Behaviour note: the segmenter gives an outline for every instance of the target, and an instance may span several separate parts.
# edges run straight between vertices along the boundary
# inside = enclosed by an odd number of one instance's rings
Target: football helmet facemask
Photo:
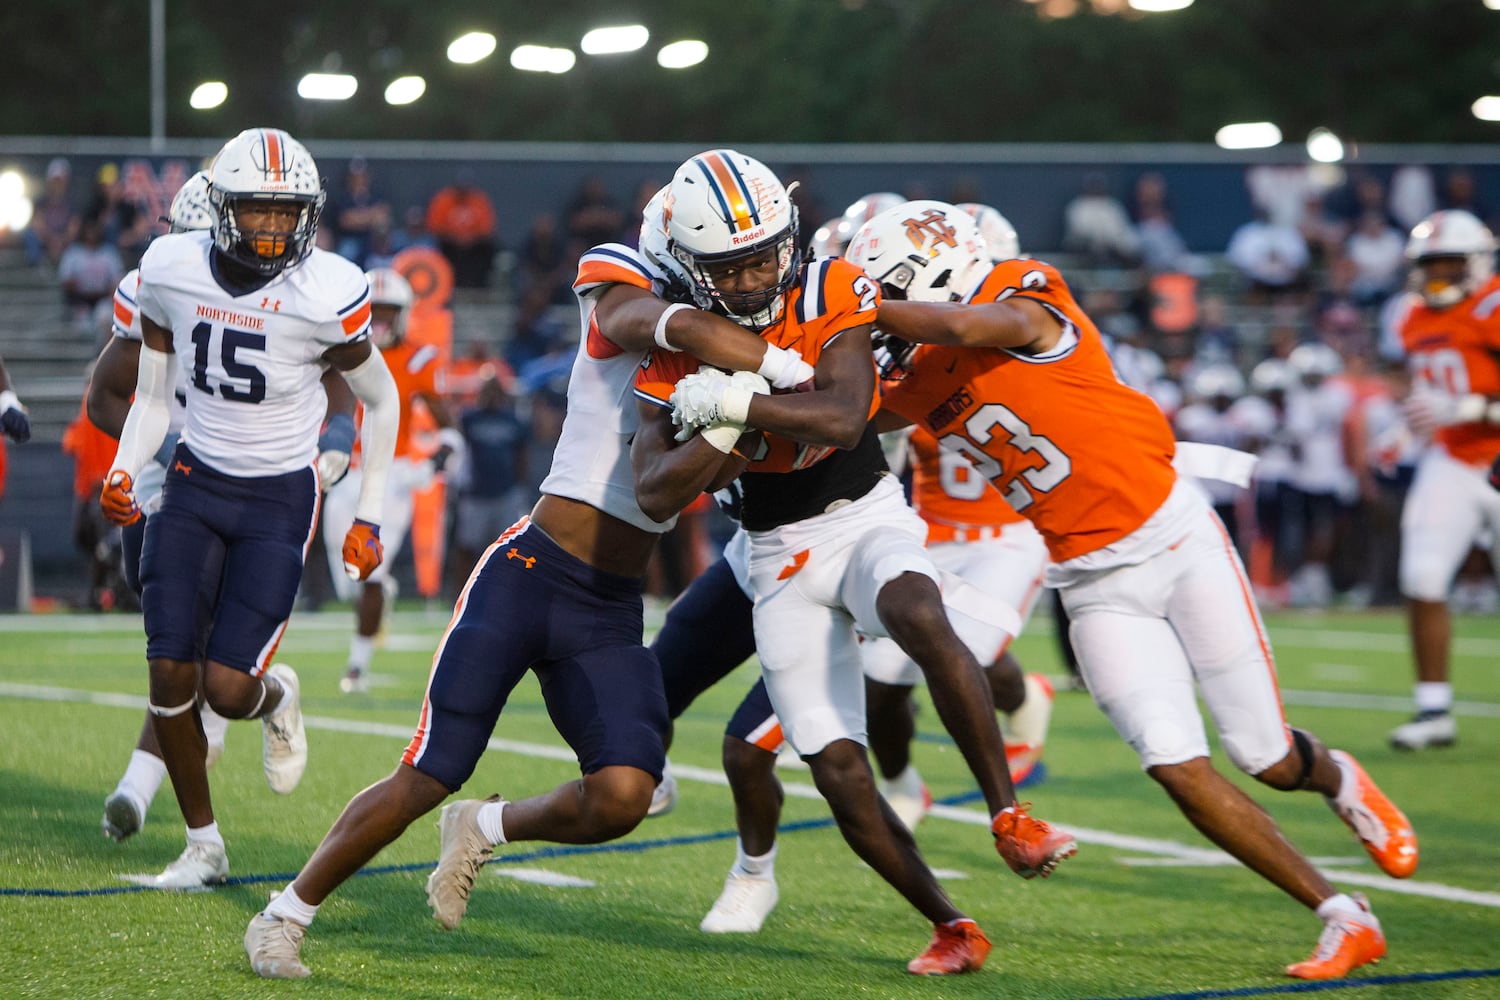
[[[754,158],[730,149],[715,149],[693,157],[677,168],[662,205],[668,243],[668,251],[699,309],[716,309],[733,321],[757,332],[780,320],[786,293],[797,279],[801,263],[798,214],[787,190],[770,170]],[[766,287],[749,291],[723,291],[715,284],[714,276],[768,254],[775,269],[775,279]]]
[[[372,310],[371,323],[371,337],[377,348],[385,349],[401,342],[405,337],[407,316],[414,301],[413,289],[407,280],[393,268],[375,268],[365,274],[369,284]]]
[[[190,177],[172,198],[165,220],[172,234],[211,229],[214,225],[215,215],[209,199],[210,182],[206,171],[199,171]]]
[[[931,200],[910,201],[877,215],[854,234],[844,256],[877,281],[888,298],[927,302],[963,301],[979,284],[991,268],[986,244],[973,218],[952,204]]]
[[[980,203],[961,203],[956,206],[974,219],[985,241],[991,262],[996,263],[1022,257],[1018,236],[1014,227],[996,208]]]
[[[313,159],[302,144],[280,129],[258,128],[242,131],[219,151],[209,169],[211,205],[215,216],[213,230],[216,247],[226,256],[265,276],[273,276],[301,262],[312,250],[319,218],[326,198],[323,182]],[[288,231],[244,228],[239,221],[240,211],[250,203],[291,204],[299,209],[295,225]]]
[[[1434,213],[1413,228],[1404,253],[1412,266],[1412,287],[1432,309],[1443,309],[1453,306],[1474,292],[1494,274],[1495,239],[1490,229],[1471,213],[1461,210],[1445,210]],[[1465,262],[1463,274],[1456,282],[1429,275],[1427,263],[1444,258],[1462,258]]]

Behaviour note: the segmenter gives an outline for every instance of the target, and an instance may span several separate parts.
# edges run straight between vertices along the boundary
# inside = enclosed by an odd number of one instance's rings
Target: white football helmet
[[[991,269],[987,248],[974,219],[955,206],[941,201],[924,200],[905,203],[876,216],[854,234],[844,256],[879,282],[889,298],[929,302],[961,301],[975,289]]]
[[[849,238],[865,224],[883,212],[905,203],[909,199],[893,192],[874,192],[863,196],[848,206],[842,217],[845,229],[844,236],[846,246]]]
[[[215,215],[209,200],[210,182],[206,171],[199,171],[190,177],[175,194],[170,204],[166,218],[171,234],[210,229],[214,227]]]
[[[1277,358],[1267,358],[1256,365],[1252,370],[1250,376],[1250,384],[1253,391],[1263,396],[1276,392],[1285,392],[1297,377],[1287,361]]]
[[[371,336],[377,347],[382,349],[398,343],[405,337],[407,315],[414,301],[414,292],[409,282],[398,272],[391,267],[374,268],[365,274],[370,288],[372,312],[371,325]]]
[[[676,170],[663,205],[669,253],[699,309],[717,309],[733,321],[758,332],[781,318],[786,293],[797,279],[801,264],[798,213],[787,191],[775,174],[757,160],[731,149],[714,149],[690,158]],[[769,287],[749,292],[723,291],[715,285],[712,274],[769,251],[775,254],[776,279]]]
[[[996,209],[983,203],[961,203],[956,206],[974,219],[986,243],[991,261],[995,264],[1022,256],[1017,232],[1012,224]]]
[[[1189,395],[1193,401],[1209,403],[1233,401],[1243,395],[1245,390],[1245,381],[1239,370],[1233,366],[1225,364],[1210,364],[1200,368],[1189,377],[1186,388]]]
[[[815,230],[809,244],[809,252],[815,258],[841,255],[852,232],[847,226],[847,221],[842,217],[829,220]]]
[[[1413,286],[1430,308],[1443,309],[1456,304],[1474,292],[1494,275],[1495,238],[1490,229],[1471,213],[1461,210],[1447,210],[1434,213],[1413,228],[1404,253],[1413,266]],[[1429,279],[1424,264],[1428,261],[1441,258],[1464,258],[1467,263],[1464,277],[1456,283]]]
[[[255,128],[244,131],[223,146],[209,168],[210,200],[215,216],[213,229],[216,247],[228,257],[264,275],[275,275],[303,260],[313,249],[317,225],[326,197],[323,182],[314,161],[302,144],[280,129]],[[242,202],[292,202],[300,206],[300,216],[292,233],[241,230],[237,213]]]
[[[1295,375],[1308,385],[1315,385],[1330,376],[1337,374],[1343,370],[1343,362],[1337,351],[1332,347],[1323,343],[1314,342],[1301,344],[1290,352],[1287,358],[1287,363]]]

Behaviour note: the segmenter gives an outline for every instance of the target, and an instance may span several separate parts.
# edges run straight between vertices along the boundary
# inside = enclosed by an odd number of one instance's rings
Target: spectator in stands
[[[1148,172],[1137,178],[1134,197],[1134,224],[1141,266],[1154,273],[1177,272],[1195,274],[1201,273],[1201,262],[1196,261],[1188,251],[1185,241],[1175,226],[1172,211],[1167,198],[1165,178],[1158,172]]]
[[[50,161],[46,169],[43,193],[35,205],[31,221],[23,237],[26,260],[30,266],[56,266],[66,248],[76,240],[80,221],[80,216],[72,201],[70,190],[71,168],[68,160],[59,156]]]
[[[1390,224],[1383,212],[1376,210],[1366,210],[1344,243],[1343,252],[1353,266],[1354,272],[1350,281],[1350,295],[1359,306],[1377,306],[1403,286],[1406,274],[1406,262],[1404,256],[1405,236]]]
[[[463,464],[459,487],[453,539],[455,554],[449,563],[460,568],[472,566],[486,546],[529,510],[536,497],[526,494],[528,428],[516,412],[514,398],[493,368],[480,385],[477,405],[461,413],[459,425],[467,446],[469,460]]]
[[[1453,167],[1444,174],[1438,206],[1444,210],[1458,210],[1467,211],[1493,230],[1500,222],[1480,195],[1475,177],[1466,167]]]
[[[608,191],[601,177],[591,176],[586,178],[565,210],[566,225],[569,238],[575,243],[575,252],[570,255],[575,259],[587,248],[611,242],[618,242],[625,229],[625,215]]]
[[[517,295],[522,297],[534,294],[545,297],[549,303],[567,305],[572,303],[571,283],[576,269],[578,254],[571,251],[567,241],[559,228],[556,216],[546,211],[535,215],[521,246],[514,276]]]
[[[393,230],[391,234],[392,252],[394,254],[413,246],[436,247],[437,241],[427,227],[426,212],[421,205],[412,205],[407,208],[403,214],[401,227]]]
[[[343,188],[332,200],[331,214],[337,239],[334,249],[341,255],[367,269],[376,266],[368,263],[377,231],[390,229],[391,221],[390,205],[374,190],[370,168],[364,158],[356,156],[350,160],[346,171]],[[394,254],[394,249],[387,256]]]
[[[1304,237],[1294,224],[1273,222],[1266,210],[1257,208],[1253,219],[1243,224],[1234,231],[1226,251],[1226,258],[1247,284],[1247,297],[1254,303],[1263,304],[1295,296],[1306,291],[1309,286],[1310,253]]]
[[[1131,266],[1138,260],[1140,251],[1139,240],[1123,203],[1111,194],[1104,173],[1093,171],[1085,176],[1082,191],[1065,206],[1063,245],[1065,249],[1085,255],[1092,266]]]
[[[104,240],[104,225],[98,217],[86,217],[81,224],[78,239],[64,251],[58,266],[58,275],[61,281],[64,303],[68,318],[80,328],[87,328],[91,325],[96,308],[102,303],[111,302],[115,287],[126,270],[117,248]]]
[[[117,165],[108,161],[100,167],[97,173],[94,193],[83,214],[85,220],[96,219],[101,223],[103,239],[118,250],[122,263],[126,269],[135,266],[154,232],[155,218],[135,199],[131,197]]]
[[[493,203],[487,194],[475,185],[472,169],[462,168],[454,182],[438,191],[427,206],[426,227],[453,268],[455,286],[461,288],[487,288],[498,244],[498,227]]]
[[[537,359],[558,354],[565,340],[571,341],[571,329],[554,314],[547,290],[540,287],[531,287],[524,292],[518,305],[513,333],[505,349],[505,361],[522,378]],[[549,379],[549,374],[526,386],[523,391],[528,391]]]

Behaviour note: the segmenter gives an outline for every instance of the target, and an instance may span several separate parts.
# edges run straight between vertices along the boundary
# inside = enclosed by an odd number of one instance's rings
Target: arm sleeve
[[[134,479],[147,462],[151,460],[164,439],[169,426],[173,357],[143,344],[140,353],[135,397],[121,431],[118,448],[110,469],[123,469]]]
[[[354,368],[340,373],[365,408],[361,433],[363,476],[356,511],[356,518],[378,524],[381,520],[386,482],[394,455],[399,425],[400,398],[394,381],[379,351],[372,347],[371,356]]]

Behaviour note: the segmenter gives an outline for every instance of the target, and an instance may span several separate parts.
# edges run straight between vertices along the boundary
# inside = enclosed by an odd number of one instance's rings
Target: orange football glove
[[[342,558],[346,575],[352,580],[366,580],[380,564],[383,558],[383,546],[379,537],[379,525],[356,519],[346,535],[342,548]]]
[[[129,474],[123,470],[117,469],[110,472],[103,483],[100,499],[100,505],[105,518],[116,525],[125,526],[135,523],[143,515],[133,494],[133,482]]]

